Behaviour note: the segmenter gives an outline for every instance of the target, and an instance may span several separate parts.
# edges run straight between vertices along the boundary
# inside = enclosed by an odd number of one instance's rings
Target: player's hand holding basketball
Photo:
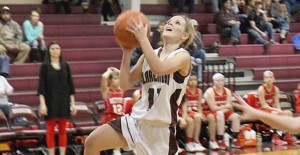
[[[147,36],[148,32],[148,24],[146,23],[145,25],[143,24],[141,16],[139,14],[138,19],[138,20],[133,19],[135,18],[130,18],[130,23],[128,25],[127,30],[131,32],[133,34],[134,34],[135,37],[139,42],[143,37],[148,38]]]

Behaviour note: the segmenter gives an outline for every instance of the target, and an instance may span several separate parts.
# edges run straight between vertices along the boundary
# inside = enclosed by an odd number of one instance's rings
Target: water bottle
[[[261,147],[262,145],[262,138],[261,133],[257,133],[257,138],[256,136],[257,140],[257,147]]]
[[[244,134],[245,139],[250,139],[250,131],[246,130],[245,129]]]
[[[250,139],[256,139],[256,132],[254,130],[250,130]]]

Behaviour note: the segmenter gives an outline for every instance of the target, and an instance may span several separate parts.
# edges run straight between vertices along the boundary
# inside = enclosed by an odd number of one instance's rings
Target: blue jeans
[[[198,79],[198,82],[202,82],[202,73],[203,67],[202,66],[203,64],[201,59],[199,58],[197,58],[191,57],[191,61],[192,61],[196,62],[197,66],[195,69],[197,69],[194,71],[196,71]]]
[[[10,58],[6,55],[0,55],[0,72],[5,73],[7,73],[8,75],[9,71],[9,66]]]
[[[205,50],[201,49],[200,49],[193,51],[193,53],[191,55],[191,61],[193,61],[197,63],[196,74],[197,72],[198,81],[201,82],[202,82],[202,77],[203,65],[206,61],[205,54]]]
[[[268,44],[268,41],[267,41],[255,30],[251,28],[249,28],[248,31],[248,33],[257,43],[265,45]],[[272,29],[273,31],[273,26],[270,22],[266,22],[265,24],[258,26],[259,29],[264,32],[266,31],[268,36],[269,40],[274,40],[274,35]]]
[[[26,41],[26,42],[30,47],[34,49],[47,50],[46,44],[44,40],[35,40],[31,41]]]
[[[230,27],[228,27],[224,28],[220,34],[222,37],[226,37],[226,38],[228,37],[235,38],[240,40],[240,26],[239,24],[235,24]]]

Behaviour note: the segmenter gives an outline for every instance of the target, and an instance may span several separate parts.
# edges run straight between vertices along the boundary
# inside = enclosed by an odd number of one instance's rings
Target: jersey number
[[[149,88],[148,93],[149,93],[148,98],[149,105],[147,111],[149,111],[153,105],[154,103],[154,89],[153,88]],[[157,89],[157,94],[159,95],[161,90],[162,89]]]
[[[123,110],[123,106],[120,104],[114,104],[113,107],[113,112],[116,114],[122,114]]]

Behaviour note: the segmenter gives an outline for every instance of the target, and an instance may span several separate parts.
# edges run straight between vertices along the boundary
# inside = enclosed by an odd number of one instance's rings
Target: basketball
[[[127,48],[132,48],[140,46],[134,35],[130,32],[126,30],[128,26],[128,25],[131,21],[130,18],[133,18],[137,23],[139,19],[139,16],[141,16],[141,19],[144,26],[147,24],[148,24],[148,29],[147,36],[149,36],[150,32],[150,26],[148,18],[142,13],[138,11],[134,11],[130,10],[124,12],[118,16],[115,22],[114,29],[114,35],[117,43],[121,46]]]

